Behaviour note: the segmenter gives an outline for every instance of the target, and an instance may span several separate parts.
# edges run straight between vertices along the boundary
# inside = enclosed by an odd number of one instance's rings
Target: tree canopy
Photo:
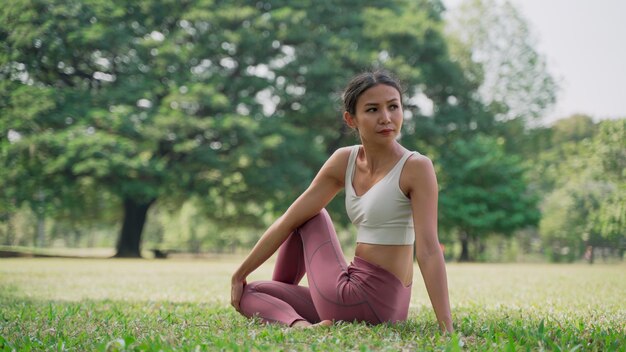
[[[557,83],[548,70],[545,58],[536,48],[536,39],[532,30],[519,11],[508,0],[501,2],[494,0],[466,0],[452,13],[448,25],[448,32],[451,38],[452,51],[463,67],[467,78],[477,84],[480,99],[499,121],[516,120],[523,122],[531,122],[540,117],[553,105],[556,99]]]
[[[524,175],[525,171],[518,157],[505,154],[503,139],[479,135],[469,140],[458,140],[450,147],[442,161],[442,169],[447,170],[442,179],[444,186],[440,201],[441,226],[458,231],[462,247],[460,260],[467,261],[471,259],[468,245],[471,240],[477,240],[493,233],[510,235],[516,230],[539,223],[540,214],[537,208],[538,197],[527,190],[527,182]]]
[[[117,196],[123,209],[124,219],[117,248],[119,256],[138,256],[145,215],[156,199],[200,196],[214,220],[227,224],[235,219],[238,224],[258,221],[260,213],[283,208],[305,186],[330,150],[352,142],[341,122],[337,108],[338,94],[349,77],[368,67],[389,67],[405,80],[410,97],[420,92],[433,102],[435,111],[420,128],[414,121],[423,116],[416,110],[410,117],[406,136],[444,136],[443,126],[458,118],[448,98],[468,99],[460,69],[450,61],[441,31],[443,6],[437,1],[406,1],[332,2],[261,2],[167,1],[163,2],[34,0],[29,2],[9,1],[0,11],[0,36],[3,40],[0,61],[3,142],[3,185],[13,201],[47,204],[76,198],[81,185]],[[459,123],[472,119],[467,115]]]
[[[540,230],[551,250],[551,255],[554,260],[573,260],[583,253],[586,247],[610,247],[624,251],[626,220],[626,150],[623,145],[626,138],[626,119],[602,121],[596,125],[586,125],[587,129],[568,127],[580,125],[581,117],[575,115],[556,124],[555,139],[564,140],[568,134],[564,131],[569,131],[569,138],[566,142],[555,145],[541,154],[536,166],[538,171],[536,180],[531,181],[547,193],[542,206],[544,215],[540,223]],[[581,139],[581,135],[589,135]]]
[[[496,233],[505,235],[538,222],[537,200],[528,188],[522,158],[511,155],[509,146],[522,138],[517,134],[553,102],[555,85],[534,47],[523,19],[508,2],[502,7],[488,1],[473,1],[460,24],[476,34],[467,38],[462,32],[445,32],[444,7],[440,0],[293,1],[191,1],[9,0],[0,10],[0,189],[0,214],[10,214],[26,204],[42,223],[45,216],[63,220],[69,232],[91,221],[120,222],[117,256],[139,256],[147,213],[157,203],[177,207],[193,228],[180,231],[192,250],[198,250],[198,232],[216,226],[224,231],[214,242],[228,246],[237,235],[229,229],[265,225],[267,219],[283,211],[308,184],[325,159],[338,147],[358,143],[341,120],[340,93],[350,77],[366,69],[386,68],[400,78],[405,88],[403,146],[426,154],[434,160],[441,186],[440,209],[442,229],[459,234],[462,244]],[[597,224],[614,224],[610,203],[601,203]],[[348,223],[340,199],[328,208],[340,225]],[[535,135],[542,140],[564,138],[548,133]],[[608,148],[601,153],[618,157],[621,150]],[[586,138],[588,125],[582,119],[580,138]],[[606,163],[607,170],[618,170],[620,166]]]

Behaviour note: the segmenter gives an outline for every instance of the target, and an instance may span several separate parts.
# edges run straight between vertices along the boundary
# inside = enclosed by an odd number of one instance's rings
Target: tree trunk
[[[37,194],[37,200],[39,201],[36,208],[37,225],[36,230],[36,236],[35,247],[44,247],[45,243],[45,193],[40,190]]]
[[[593,264],[594,262],[594,250],[593,246],[589,245],[586,248],[584,255],[584,259],[588,261],[589,264]]]
[[[146,220],[147,212],[155,200],[151,200],[146,202],[137,202],[132,199],[124,199],[124,218],[123,225],[117,245],[117,252],[115,257],[122,258],[140,258],[141,256],[140,249],[142,232]]]
[[[475,255],[473,257],[474,260],[484,261],[483,255],[485,250],[485,245],[481,242],[480,237],[477,236],[473,238]]]
[[[15,232],[13,224],[12,213],[8,212],[7,211],[6,224],[6,237],[4,237],[4,244],[10,246],[18,245],[17,244],[17,240],[16,242],[17,236],[15,234]]]
[[[82,234],[78,227],[76,226],[72,226],[73,238],[73,245],[75,248],[79,248],[80,246],[80,240],[82,236]]]
[[[466,262],[470,261],[469,250],[469,236],[466,231],[461,231],[460,234],[460,238],[462,249],[459,259],[459,262]]]

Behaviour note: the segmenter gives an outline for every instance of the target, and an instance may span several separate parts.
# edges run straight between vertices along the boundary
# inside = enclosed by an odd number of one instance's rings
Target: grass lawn
[[[451,300],[456,333],[450,336],[440,336],[418,268],[414,279],[412,303],[408,321],[402,324],[371,326],[346,322],[311,331],[289,329],[276,325],[266,325],[239,316],[229,305],[229,278],[241,258],[226,257],[218,259],[189,260],[179,259],[157,260],[57,259],[44,258],[0,259],[0,351],[25,350],[121,351],[152,350],[315,350],[319,351],[372,350],[474,350],[517,351],[521,350],[600,351],[626,350],[626,265],[448,264],[448,271]],[[270,278],[271,262],[258,269],[248,281]]]

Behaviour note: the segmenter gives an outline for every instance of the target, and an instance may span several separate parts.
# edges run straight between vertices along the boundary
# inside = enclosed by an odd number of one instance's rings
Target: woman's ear
[[[356,129],[357,127],[355,121],[355,119],[348,111],[344,111],[343,116],[343,118],[346,124],[351,128]]]

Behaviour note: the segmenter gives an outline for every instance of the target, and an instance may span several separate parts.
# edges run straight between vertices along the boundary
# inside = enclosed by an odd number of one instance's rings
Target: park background
[[[193,1],[9,0],[0,9],[0,254],[22,258],[0,258],[0,350],[434,350],[626,350],[624,323],[626,196],[626,111],[612,116],[587,110],[555,117],[564,85],[542,51],[536,34],[514,2],[487,0],[454,1],[450,10],[439,0],[315,1]],[[386,68],[396,74],[406,86],[405,121],[400,143],[433,159],[440,185],[439,236],[445,250],[455,333],[441,336],[417,269],[408,321],[398,325],[337,324],[326,330],[298,332],[245,319],[228,306],[230,275],[264,230],[308,184],[327,156],[339,147],[359,143],[341,121],[340,93],[349,78],[367,68]],[[329,207],[347,256],[354,248],[354,230],[348,225],[341,194]],[[270,278],[272,259],[250,276],[250,280]],[[605,73],[602,57],[612,52],[594,52],[598,65],[578,68]],[[108,259],[112,257],[169,257],[165,260]],[[591,93],[604,87],[583,87]],[[615,82],[622,71],[615,69]]]
[[[309,2],[227,2],[199,1],[134,3],[13,1],[2,9],[1,100],[0,242],[8,252],[52,248],[115,248],[111,255],[131,257],[156,253],[243,253],[252,246],[263,231],[308,184],[325,159],[337,148],[359,142],[341,122],[340,91],[351,76],[368,68],[386,68],[396,74],[406,86],[405,123],[400,142],[432,158],[440,185],[440,236],[448,260],[572,262],[583,259],[623,260],[626,239],[625,148],[624,116],[611,117],[575,114],[545,123],[558,98],[559,86],[537,44],[536,34],[511,2],[465,1],[447,12],[439,1]],[[348,251],[353,244],[355,230],[348,225],[340,196],[328,207]]]

